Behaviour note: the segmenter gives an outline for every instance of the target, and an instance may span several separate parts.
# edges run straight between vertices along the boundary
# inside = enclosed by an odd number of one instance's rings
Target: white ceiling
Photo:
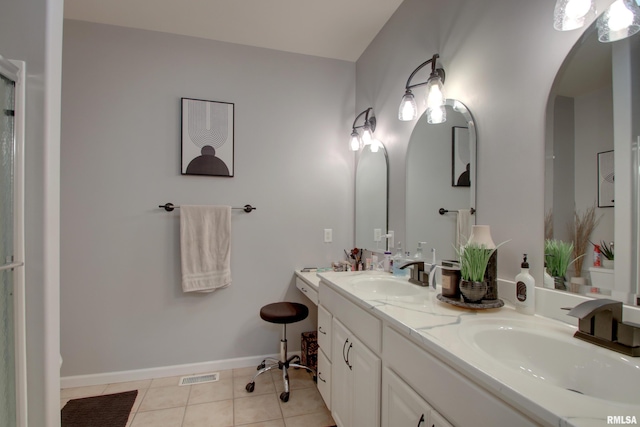
[[[172,33],[329,58],[356,61],[369,44],[402,2],[401,0],[149,0],[65,0],[64,18]]]

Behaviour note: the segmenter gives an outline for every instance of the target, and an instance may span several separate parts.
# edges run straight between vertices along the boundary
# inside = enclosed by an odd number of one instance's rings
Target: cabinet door
[[[352,422],[352,402],[351,398],[353,387],[353,376],[347,363],[346,354],[353,345],[352,339],[349,332],[337,319],[333,319],[332,326],[332,355],[331,402],[331,409],[334,420],[339,427],[356,427]]]
[[[331,410],[331,361],[330,363],[322,350],[318,351],[317,378],[317,386],[320,393],[328,409]]]
[[[331,360],[332,358],[332,314],[328,311],[322,305],[318,305],[318,328],[317,332],[318,342],[318,346],[324,351],[326,356]]]
[[[373,427],[380,426],[380,399],[381,377],[381,360],[361,342],[357,338],[353,337],[353,346],[347,354],[347,362],[352,366],[353,386],[351,397],[353,404],[353,427]]]
[[[389,369],[385,367],[382,376],[382,427],[432,427],[428,424],[430,414],[432,410],[430,406],[412,389],[401,379]]]

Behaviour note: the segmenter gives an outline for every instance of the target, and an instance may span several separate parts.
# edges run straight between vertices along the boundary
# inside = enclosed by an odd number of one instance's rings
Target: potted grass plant
[[[487,292],[487,284],[485,280],[485,273],[490,257],[496,249],[487,249],[484,244],[480,245],[476,243],[470,243],[458,252],[458,257],[460,261],[460,271],[461,275],[460,290],[464,301],[468,303],[480,302]]]
[[[602,257],[601,264],[603,268],[614,269],[614,243],[612,242],[608,244],[604,241],[601,241],[599,246]]]
[[[566,242],[554,239],[547,239],[545,242],[545,260],[549,274],[554,278],[555,289],[563,290],[567,290],[566,281],[566,273],[570,265],[574,263],[576,259],[581,258],[584,254],[572,259],[572,255],[574,251],[574,247],[573,243]]]

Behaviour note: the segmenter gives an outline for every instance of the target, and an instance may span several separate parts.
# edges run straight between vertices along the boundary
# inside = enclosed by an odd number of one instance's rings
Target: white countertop
[[[356,275],[379,275],[393,277],[387,273],[365,272],[323,272],[317,274],[323,283],[409,336],[426,350],[519,410],[546,424],[557,426],[607,426],[607,416],[624,416],[635,417],[640,423],[640,383],[635,383],[636,394],[629,397],[632,404],[614,402],[570,391],[552,384],[543,378],[506,367],[495,360],[477,346],[469,336],[468,331],[479,324],[503,327],[514,325],[534,331],[544,330],[585,349],[585,353],[598,355],[598,360],[621,359],[640,371],[640,358],[631,358],[573,338],[576,328],[558,321],[539,316],[529,316],[518,313],[509,305],[498,309],[476,310],[455,307],[437,300],[436,295],[441,291],[416,286],[417,291],[413,296],[387,297],[356,289],[348,281]],[[569,357],[565,354],[550,355],[558,358]]]

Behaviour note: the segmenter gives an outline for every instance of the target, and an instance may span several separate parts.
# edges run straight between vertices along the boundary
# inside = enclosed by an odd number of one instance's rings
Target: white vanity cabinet
[[[453,427],[449,422],[436,411],[418,394],[389,368],[385,367],[382,374],[382,409],[381,416],[382,418],[381,427]]]
[[[379,409],[380,393],[381,360],[358,339],[350,330],[334,317],[332,329],[333,338],[332,347],[333,351],[332,356],[332,415],[338,426],[343,427],[367,427],[380,425],[380,413]]]
[[[443,416],[452,424],[458,426],[507,426],[530,427],[539,425],[529,418],[471,381],[461,374],[387,325],[383,334],[385,366],[397,374],[399,381],[404,381],[410,390],[412,389],[432,408],[437,408],[438,412],[432,411],[429,427],[450,426]]]
[[[331,389],[332,367],[332,357],[331,353],[332,349],[332,323],[333,315],[323,306],[318,304],[318,327],[317,332],[318,346],[317,385],[320,393],[328,409],[331,410]]]
[[[382,342],[382,322],[340,294],[321,283],[319,291],[318,322],[318,344],[320,349],[318,359],[318,370],[326,382],[319,380],[318,387],[338,427],[379,427],[380,421],[381,361],[380,356]],[[325,373],[330,371],[330,378],[325,377]]]

